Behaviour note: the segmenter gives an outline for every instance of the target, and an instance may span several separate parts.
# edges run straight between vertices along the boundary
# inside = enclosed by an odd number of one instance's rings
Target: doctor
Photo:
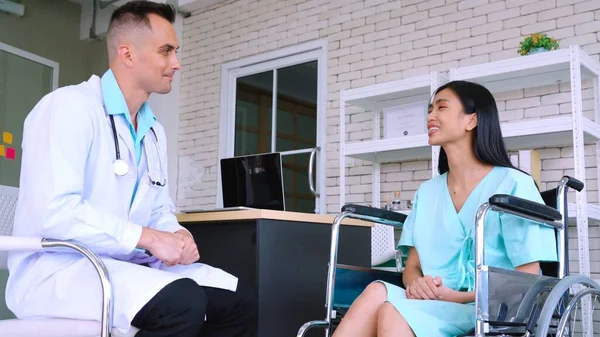
[[[107,38],[110,69],[102,77],[92,76],[87,82],[59,89],[44,97],[27,117],[24,127],[23,153],[19,201],[15,218],[14,235],[79,241],[101,256],[109,271],[114,289],[114,326],[125,333],[133,326],[139,328],[138,337],[214,337],[242,336],[256,321],[256,302],[249,287],[238,282],[237,278],[217,268],[197,263],[199,253],[191,235],[179,225],[173,213],[174,208],[168,193],[166,139],[163,128],[156,120],[147,102],[150,93],[168,94],[175,72],[181,67],[177,56],[178,42],[173,24],[176,12],[168,5],[142,1],[132,1],[117,9],[111,17]],[[98,276],[90,263],[79,255],[66,252],[50,253],[12,253],[9,258],[10,275],[5,296],[9,307],[20,319],[47,317],[100,320],[101,292]]]

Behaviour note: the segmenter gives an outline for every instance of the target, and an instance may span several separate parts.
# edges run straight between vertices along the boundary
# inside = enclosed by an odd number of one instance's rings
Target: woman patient
[[[532,178],[512,166],[503,142],[495,100],[487,89],[475,83],[455,81],[438,88],[431,103],[427,120],[429,144],[441,146],[438,168],[440,175],[422,184],[415,195],[412,211],[404,224],[399,246],[408,255],[402,279],[406,289],[383,282],[374,282],[357,298],[334,333],[334,337],[354,336],[405,337],[460,336],[475,327],[474,225],[477,208],[495,194],[508,194],[543,203],[541,196]],[[554,230],[513,216],[491,212],[486,218],[486,265],[536,274],[540,271],[539,261],[556,261],[557,257]]]

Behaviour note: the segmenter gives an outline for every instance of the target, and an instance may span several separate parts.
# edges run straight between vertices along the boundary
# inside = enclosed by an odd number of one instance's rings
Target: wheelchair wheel
[[[536,337],[545,337],[549,336],[562,337],[583,336],[584,327],[582,318],[585,302],[591,300],[591,308],[587,308],[587,313],[593,313],[595,306],[600,304],[600,285],[588,277],[581,275],[572,275],[566,277],[557,283],[548,296],[545,302],[539,317],[535,334]],[[589,319],[592,319],[591,314]]]

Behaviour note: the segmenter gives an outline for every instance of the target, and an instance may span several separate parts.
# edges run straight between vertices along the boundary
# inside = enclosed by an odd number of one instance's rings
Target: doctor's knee
[[[173,284],[177,284],[176,288],[179,305],[184,309],[185,315],[190,319],[204,321],[207,309],[208,299],[204,289],[193,280],[188,278],[176,280]]]
[[[132,325],[138,328],[142,331],[140,336],[146,336],[145,332],[155,332],[172,331],[176,332],[181,336],[196,336],[202,329],[204,322],[208,300],[203,288],[198,285],[195,281],[186,278],[174,281],[167,285],[154,296],[136,315],[132,321]]]

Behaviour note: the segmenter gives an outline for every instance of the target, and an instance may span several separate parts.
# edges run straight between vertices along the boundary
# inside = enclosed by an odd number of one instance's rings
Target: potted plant
[[[527,36],[524,40],[520,42],[520,47],[517,52],[521,55],[528,55],[546,51],[555,50],[559,48],[558,42],[554,39],[550,37],[545,33],[535,33]]]

